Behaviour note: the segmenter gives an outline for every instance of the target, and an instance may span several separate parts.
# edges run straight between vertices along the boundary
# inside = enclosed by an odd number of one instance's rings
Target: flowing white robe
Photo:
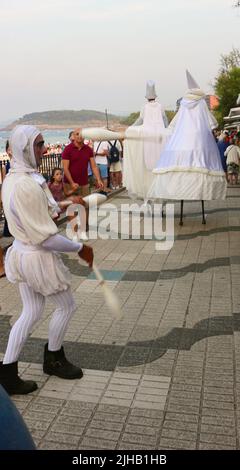
[[[169,133],[165,128],[164,113],[160,104],[154,101],[146,103],[140,115],[140,119],[143,121],[143,125],[131,126],[127,129],[126,133],[131,139],[124,139],[124,146],[123,173],[123,185],[127,188],[129,195],[145,199],[149,189],[153,181],[153,176],[152,171],[158,161],[160,153],[164,146]],[[136,135],[136,140],[132,139]]]
[[[151,139],[144,139],[144,159],[147,170],[153,170],[157,163],[160,154],[165,142],[163,136],[160,142],[158,136],[164,133],[165,127],[164,116],[165,116],[160,103],[153,101],[155,102],[149,102],[145,105],[142,113],[144,134],[145,137],[151,137]],[[154,139],[153,136],[157,136]]]
[[[201,200],[221,199],[225,199],[227,186],[226,181],[225,174],[222,167],[219,151],[212,133],[212,129],[214,122],[208,109],[204,98],[196,99],[185,98],[182,99],[179,111],[173,127],[173,133],[166,145],[153,172],[154,179],[148,193],[149,198]]]

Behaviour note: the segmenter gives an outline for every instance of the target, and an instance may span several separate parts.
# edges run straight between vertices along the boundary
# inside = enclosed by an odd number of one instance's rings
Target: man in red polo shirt
[[[95,162],[92,148],[85,144],[81,134],[81,129],[79,128],[73,132],[73,142],[66,146],[62,154],[63,165],[64,173],[64,182],[69,185],[69,189],[74,190],[74,194],[77,194],[83,197],[89,194],[88,173],[88,163],[90,163],[92,171],[96,179],[97,184],[100,189],[103,189],[103,183],[102,183],[98,168]]]

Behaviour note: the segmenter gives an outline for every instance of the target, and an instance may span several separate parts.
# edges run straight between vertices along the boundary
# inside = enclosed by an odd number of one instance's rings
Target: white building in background
[[[236,103],[239,106],[230,109],[229,114],[228,116],[224,117],[225,125],[224,124],[224,129],[229,130],[235,130],[239,131],[240,129],[240,95],[239,93]]]

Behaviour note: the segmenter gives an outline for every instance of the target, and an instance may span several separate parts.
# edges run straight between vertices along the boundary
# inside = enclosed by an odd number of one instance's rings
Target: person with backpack
[[[101,178],[104,187],[102,188],[104,192],[109,192],[108,185],[108,147],[107,142],[101,141],[99,142],[95,141],[94,144],[94,151],[95,161],[97,165]]]
[[[112,189],[118,189],[121,187],[122,181],[122,175],[121,156],[122,150],[121,146],[119,142],[115,140],[113,143],[113,141],[109,141],[109,154],[108,158],[110,166],[110,182]]]

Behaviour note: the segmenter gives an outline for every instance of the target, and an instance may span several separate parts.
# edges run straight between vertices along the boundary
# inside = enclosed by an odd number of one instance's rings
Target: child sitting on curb
[[[51,177],[48,186],[54,198],[59,204],[60,208],[62,205],[62,211],[63,213],[66,209],[62,203],[68,201],[74,204],[79,204],[85,207],[86,214],[85,221],[83,221],[83,225],[85,225],[87,232],[88,222],[88,210],[85,202],[81,197],[77,195],[73,195],[74,190],[66,190],[66,186],[63,182],[63,176],[61,168],[55,167],[52,171]],[[87,237],[84,229],[81,234],[81,239],[87,239]],[[74,225],[73,229],[74,233],[78,231],[78,225]],[[75,218],[75,214],[72,216],[68,216],[69,221]],[[74,239],[78,236],[76,235]]]
[[[68,190],[67,191],[66,186],[63,182],[63,178],[62,169],[57,167],[55,167],[52,171],[51,177],[48,186],[54,198],[57,202],[61,202],[67,200],[71,200],[73,204],[80,204],[84,206],[85,206],[85,203],[81,197],[76,195],[73,195],[74,191],[75,190]]]

